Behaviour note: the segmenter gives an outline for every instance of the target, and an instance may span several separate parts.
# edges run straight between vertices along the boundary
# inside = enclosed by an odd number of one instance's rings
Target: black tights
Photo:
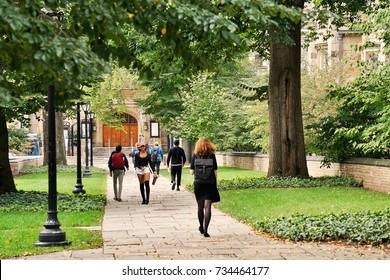
[[[143,201],[145,204],[145,202],[149,202],[150,188],[149,181],[145,181],[144,183],[140,183],[140,190]],[[146,198],[145,195],[145,188],[146,190]]]
[[[208,228],[211,218],[211,209],[212,201],[210,200],[199,200],[198,203],[198,217],[199,223],[201,228],[203,228],[204,232],[208,233]]]

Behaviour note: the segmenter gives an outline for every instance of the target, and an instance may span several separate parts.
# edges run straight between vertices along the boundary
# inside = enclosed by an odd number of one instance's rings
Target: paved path
[[[66,260],[73,259],[96,260],[111,260],[148,259],[152,260],[165,259],[189,260],[193,259],[246,260],[262,259],[267,260],[363,260],[371,259],[379,260],[390,259],[390,250],[382,250],[378,248],[359,247],[310,243],[298,243],[278,241],[256,233],[249,227],[237,221],[215,208],[212,209],[212,218],[209,228],[210,238],[206,238],[198,232],[198,225],[196,213],[197,209],[194,194],[184,190],[178,191],[171,191],[168,179],[160,177],[155,186],[151,186],[151,195],[149,205],[142,205],[139,191],[138,182],[134,174],[127,172],[124,181],[123,202],[113,201],[112,179],[108,176],[107,196],[108,200],[102,225],[103,239],[104,243],[102,248],[97,249],[76,251],[68,250],[63,252],[27,257],[21,259],[53,259]]]

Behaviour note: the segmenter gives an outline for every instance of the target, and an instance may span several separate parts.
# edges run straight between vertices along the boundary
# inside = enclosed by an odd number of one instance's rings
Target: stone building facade
[[[320,39],[310,43],[307,49],[303,51],[303,60],[307,62],[309,66],[316,66],[323,69],[334,63],[344,60],[348,68],[351,79],[357,76],[359,73],[354,62],[361,61],[368,61],[377,62],[375,61],[390,62],[390,57],[381,52],[385,44],[379,40],[374,34],[369,36],[365,35],[364,36],[360,35],[360,31],[345,29],[332,31],[333,35],[325,41]],[[371,42],[372,46],[362,51],[356,50],[356,47],[360,47],[366,44],[367,42]]]
[[[92,138],[94,147],[114,147],[117,145],[122,145],[122,147],[134,147],[137,142],[143,142],[151,146],[153,146],[155,142],[158,142],[165,152],[168,147],[169,138],[162,125],[151,116],[143,113],[142,108],[139,107],[134,100],[134,95],[137,89],[131,88],[125,88],[121,91],[125,98],[125,104],[128,110],[121,116],[124,120],[123,124],[123,130],[116,129],[102,123],[98,120],[93,121],[92,129],[93,133]]]

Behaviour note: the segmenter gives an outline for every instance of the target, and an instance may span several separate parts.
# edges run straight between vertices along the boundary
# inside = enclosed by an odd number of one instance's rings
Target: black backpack
[[[195,172],[194,177],[195,183],[206,184],[211,184],[215,183],[214,167],[213,160],[210,156],[211,155],[208,155],[204,158],[203,158],[196,154],[194,163],[195,167]]]
[[[151,155],[151,161],[153,162],[157,162],[158,160],[158,148],[156,149],[154,149]]]

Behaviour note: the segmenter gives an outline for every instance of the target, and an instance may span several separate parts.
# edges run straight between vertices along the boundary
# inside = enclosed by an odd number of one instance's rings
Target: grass
[[[230,167],[219,167],[218,170],[218,179],[232,179],[238,177],[244,178],[247,177],[262,177],[266,176],[266,172],[252,170],[248,170]],[[190,168],[188,167],[184,167],[182,173],[182,186],[184,186],[193,182],[193,175],[190,174]],[[170,179],[170,174],[166,168],[162,168],[161,170],[160,168],[160,175]]]
[[[100,226],[103,218],[104,206],[99,210],[94,210],[79,212],[71,212],[63,211],[58,213],[58,219],[61,224],[61,228],[66,234],[66,239],[72,242],[69,246],[61,247],[37,247],[33,244],[38,241],[40,232],[44,229],[44,224],[48,215],[46,210],[34,212],[30,211],[23,211],[1,212],[0,219],[0,258],[11,258],[17,256],[40,254],[41,253],[62,251],[67,249],[78,250],[96,248],[102,246],[102,236],[100,230],[92,230],[79,228],[83,227]],[[47,192],[48,187],[48,183],[47,168],[44,168],[33,171],[38,172],[16,177],[15,183],[19,191],[34,191]],[[106,171],[95,168],[91,169],[92,176],[89,178],[82,178],[82,182],[88,196],[106,195]],[[57,176],[57,189],[58,193],[71,195],[76,183],[77,175],[73,167],[59,169]]]
[[[225,212],[230,214],[237,219],[253,225],[258,221],[266,219],[293,215],[299,213],[310,215],[326,213],[338,213],[345,212],[350,213],[368,210],[381,210],[390,205],[390,195],[374,192],[360,188],[350,187],[316,187],[314,188],[269,188],[226,190],[220,191],[222,201],[215,205]],[[103,206],[101,211],[95,210],[80,212],[59,212],[58,219],[62,223],[61,228],[66,232],[67,240],[72,241],[71,245],[64,247],[37,247],[33,244],[38,241],[39,233],[44,229],[43,225],[47,218],[47,211],[27,212],[21,211],[1,212],[0,219],[0,258],[11,258],[16,256],[31,255],[70,249],[75,250],[95,248],[102,246],[102,237],[100,231],[95,231],[79,228],[86,226],[100,226],[103,215]],[[28,174],[15,178],[18,190],[29,191],[47,191],[47,171],[35,170],[36,173]],[[83,178],[83,183],[88,195],[98,196],[106,194],[106,170],[92,169],[92,178]],[[61,168],[57,177],[57,189],[59,193],[72,194],[76,181],[76,171]],[[218,171],[218,179],[225,179],[266,176],[265,172],[261,172],[227,167],[220,167]],[[183,169],[182,186],[193,183],[193,178],[187,167]],[[160,170],[160,175],[170,178],[169,172],[164,168]]]
[[[15,182],[17,190],[34,191],[43,191],[47,192],[48,188],[48,176],[47,172],[45,173],[38,173],[28,174],[15,178]],[[92,176],[88,178],[82,178],[82,182],[87,193],[91,195],[104,194],[106,186],[106,174],[100,173],[95,173],[92,171]],[[72,172],[63,172],[57,174],[57,191],[60,193],[71,193],[75,187],[77,178],[76,173]]]
[[[221,201],[215,205],[223,211],[229,213],[237,219],[253,224],[257,220],[261,220],[267,218],[293,215],[298,213],[313,214],[351,212],[355,212],[367,210],[383,210],[386,206],[390,206],[390,197],[388,194],[376,192],[361,188],[347,187],[321,187],[317,188],[271,188],[251,189],[229,190],[220,191]],[[264,177],[267,173],[257,171],[240,169],[229,167],[219,167],[218,172],[218,179],[232,179],[238,177],[242,178],[249,177]],[[193,183],[193,177],[189,172],[189,168],[183,168],[182,185],[185,185]],[[170,179],[170,173],[165,169],[161,169],[160,174]]]
[[[307,179],[304,184],[298,184],[299,178],[277,178],[273,181],[267,181],[263,188],[256,186],[258,180],[245,180],[244,177],[265,176],[265,174],[254,171],[237,170],[230,168],[220,167],[218,179],[231,179],[237,177],[241,179],[227,182],[232,182],[230,188],[226,188],[225,180],[220,182],[220,188],[221,201],[215,204],[217,208],[237,219],[250,225],[254,228],[266,231],[275,236],[297,240],[305,239],[309,241],[314,240],[321,241],[334,239],[373,245],[388,244],[388,232],[389,224],[387,217],[390,204],[390,195],[383,193],[375,192],[359,187],[346,178],[342,181],[338,178],[326,178]],[[193,178],[185,169],[183,183],[190,191],[192,188]],[[280,222],[272,220],[283,217]],[[337,228],[327,231],[335,224]],[[170,176],[167,172],[161,174]],[[236,188],[243,186],[244,183],[245,188]],[[299,215],[306,217],[301,219]]]
[[[2,212],[0,218],[0,230],[7,230],[29,228],[38,228],[43,229],[43,225],[47,218],[47,212]],[[95,226],[99,225],[102,220],[102,211],[88,211],[84,212],[58,212],[58,219],[61,223],[62,227],[66,227]]]
[[[228,190],[220,192],[221,200],[217,205],[219,209],[230,214],[237,219],[241,220],[253,225],[256,221],[260,221],[266,218],[275,218],[283,216],[289,216],[300,213],[308,215],[314,215],[327,213],[358,212],[366,210],[381,210],[390,205],[390,196],[386,194],[374,192],[362,188],[344,187],[320,187],[318,188],[300,188],[276,189],[272,188],[256,189]]]
[[[2,259],[15,257],[16,256],[31,255],[43,253],[63,251],[65,249],[74,249],[80,250],[100,247],[102,244],[101,231],[92,231],[74,228],[63,228],[66,233],[66,240],[71,240],[72,243],[68,246],[64,247],[37,247],[33,244],[38,241],[38,236],[42,229],[24,229],[0,230],[0,256]]]

